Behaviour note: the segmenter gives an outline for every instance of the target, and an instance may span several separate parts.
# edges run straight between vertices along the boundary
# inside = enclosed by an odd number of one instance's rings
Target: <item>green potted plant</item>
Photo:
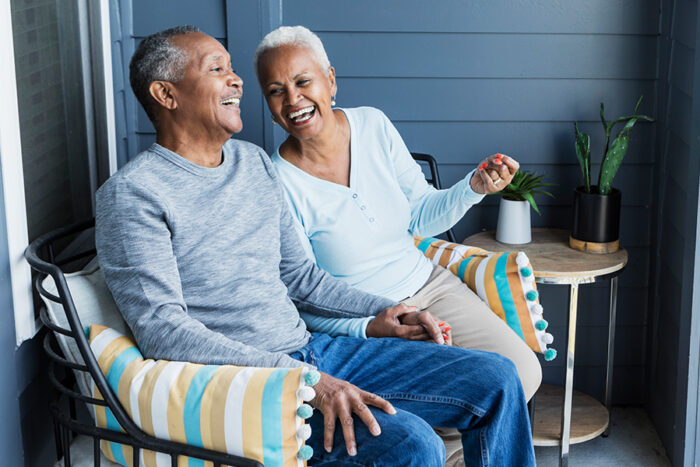
[[[544,175],[537,175],[530,172],[518,170],[511,181],[502,191],[498,192],[501,196],[496,234],[497,241],[510,244],[521,244],[531,242],[530,205],[539,214],[541,214],[534,198],[535,193],[555,197],[550,193],[541,188],[554,185],[542,182]]]
[[[605,134],[605,143],[597,185],[591,185],[590,136],[579,131],[577,123],[574,123],[576,152],[581,168],[584,184],[574,190],[573,228],[569,243],[572,248],[595,253],[611,253],[619,249],[619,226],[621,203],[621,191],[612,187],[612,182],[627,151],[631,129],[638,120],[654,121],[646,115],[636,114],[643,97],[641,95],[636,104],[632,115],[620,117],[609,122],[605,118],[604,104],[600,103],[600,115]],[[625,125],[611,141],[613,127],[621,122]]]

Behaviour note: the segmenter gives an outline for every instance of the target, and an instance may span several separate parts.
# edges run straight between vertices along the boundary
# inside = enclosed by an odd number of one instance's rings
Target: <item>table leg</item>
[[[607,364],[604,397],[604,402],[609,414],[609,422],[608,427],[605,431],[602,436],[607,437],[610,431],[611,419],[612,382],[613,378],[614,353],[616,316],[617,293],[618,283],[618,277],[613,277],[610,281],[610,297],[609,320],[609,330],[607,356]]]
[[[568,466],[572,405],[574,366],[575,344],[577,317],[578,289],[578,284],[570,284],[570,291],[569,303],[568,326],[567,351],[566,372],[562,422],[560,456],[560,466],[564,467]]]

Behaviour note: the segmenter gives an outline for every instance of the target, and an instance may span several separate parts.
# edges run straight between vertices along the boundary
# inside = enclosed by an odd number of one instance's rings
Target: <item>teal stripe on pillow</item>
[[[284,465],[284,458],[282,450],[282,429],[281,425],[282,413],[281,399],[284,380],[288,370],[284,369],[277,369],[270,374],[263,390],[262,405],[262,431],[264,451],[264,465]]]
[[[421,241],[419,245],[418,244],[418,249],[425,253],[431,244],[437,240],[436,238],[428,237]]]
[[[502,254],[497,260],[494,272],[494,279],[501,304],[504,311],[507,324],[524,340],[524,336],[517,311],[515,307],[507,277],[506,268],[507,266],[508,254]]]
[[[122,431],[121,427],[117,421],[109,407],[105,407],[105,411],[107,428],[111,430],[118,431]],[[110,442],[110,446],[114,457],[116,461],[122,465],[127,465],[122,449],[122,445],[114,442]]]
[[[108,383],[113,392],[117,393],[120,380],[124,370],[130,363],[139,358],[143,357],[136,347],[129,347],[120,353],[115,359],[106,377]]]
[[[216,365],[206,365],[199,369],[193,378],[186,395],[184,406],[184,417],[185,433],[188,444],[203,447],[201,435],[201,425],[200,421],[201,417],[201,402],[204,391],[206,387],[220,366]],[[193,465],[191,459],[189,465]],[[195,465],[205,465],[203,463]],[[221,410],[225,410],[222,406]]]
[[[460,266],[459,264],[458,272],[457,276],[460,278],[466,283],[467,278],[466,280],[465,274],[468,263],[472,260],[474,256],[469,256],[461,261]]]

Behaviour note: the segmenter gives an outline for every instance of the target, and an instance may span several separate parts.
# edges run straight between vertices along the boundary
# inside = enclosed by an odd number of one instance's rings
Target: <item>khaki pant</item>
[[[508,325],[489,309],[487,305],[456,276],[440,266],[434,266],[433,272],[424,286],[413,296],[402,301],[407,305],[416,307],[420,310],[427,310],[436,317],[449,323],[452,328],[453,345],[460,347],[494,352],[509,358],[516,366],[523,388],[526,400],[530,400],[541,383],[542,371],[537,356],[527,345]],[[455,429],[438,429],[437,431],[443,439],[446,445],[448,466],[464,465],[461,454],[462,447],[460,434]]]

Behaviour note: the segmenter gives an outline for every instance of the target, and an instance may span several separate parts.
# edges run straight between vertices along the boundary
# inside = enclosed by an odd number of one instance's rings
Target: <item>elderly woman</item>
[[[428,184],[394,126],[381,111],[373,108],[334,108],[337,85],[334,72],[320,39],[305,27],[280,27],[268,34],[259,45],[255,54],[255,66],[260,84],[273,118],[290,135],[272,157],[307,252],[323,269],[363,290],[430,311],[436,317],[451,323],[453,343],[457,346],[496,352],[509,358],[516,364],[527,399],[531,398],[540,384],[541,370],[537,357],[518,336],[500,319],[463,283],[450,272],[431,263],[414,245],[412,235],[434,236],[450,228],[486,194],[498,191],[509,183],[519,164],[510,157],[498,154],[488,157],[462,180],[447,190],[436,190]],[[329,320],[304,316],[310,328],[333,334],[342,333],[372,337],[374,323],[366,320]]]

